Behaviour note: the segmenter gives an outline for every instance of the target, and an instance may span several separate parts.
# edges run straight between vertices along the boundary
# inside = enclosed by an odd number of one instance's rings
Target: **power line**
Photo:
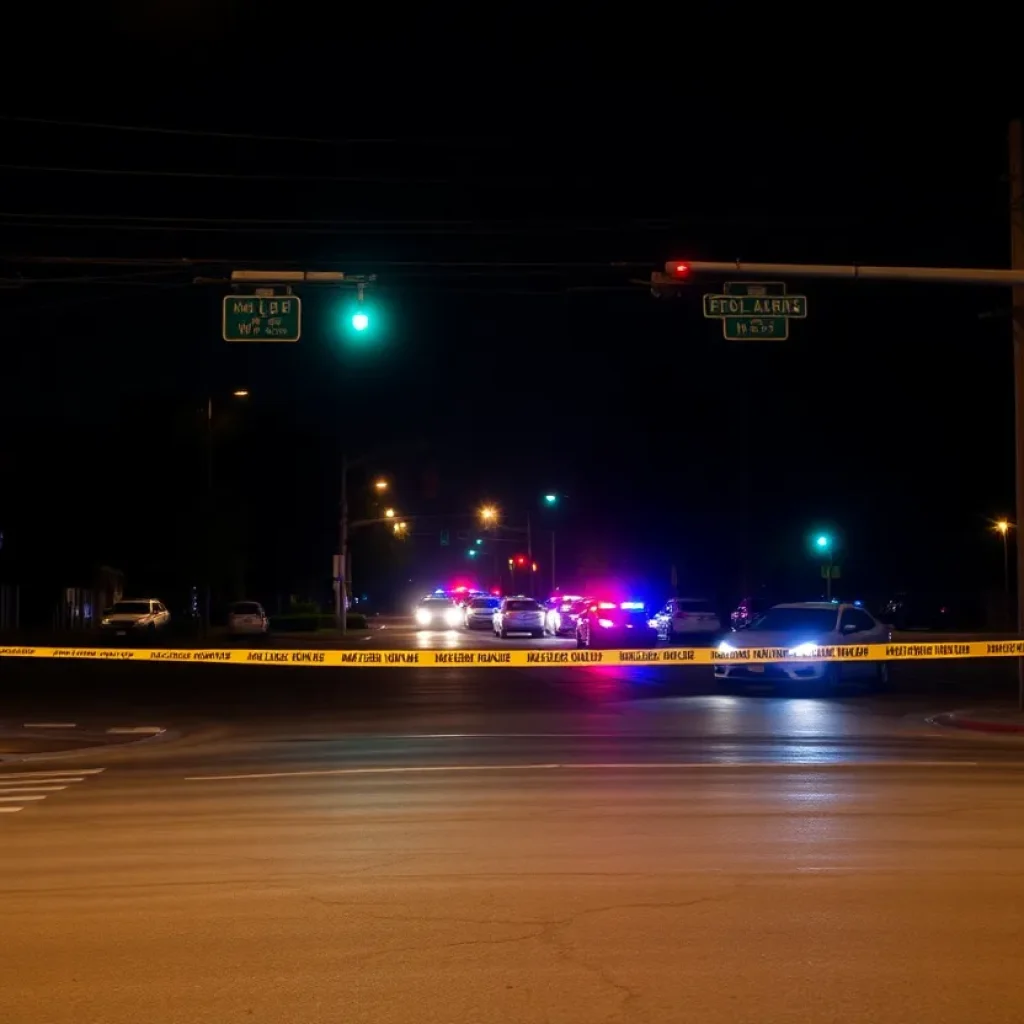
[[[198,224],[227,225],[308,226],[366,228],[471,227],[478,225],[485,230],[495,230],[523,226],[528,229],[539,227],[552,227],[568,231],[614,228],[645,227],[663,228],[672,226],[669,220],[661,218],[625,218],[620,221],[601,221],[597,219],[574,220],[560,220],[553,218],[535,218],[510,220],[462,219],[447,218],[425,219],[273,218],[184,216],[180,215],[52,213],[36,212],[0,211],[0,218],[51,221],[93,221],[101,223],[132,222],[163,224],[193,223]]]
[[[347,260],[341,257],[331,260],[226,258],[156,257],[61,256],[34,254],[0,254],[0,260],[16,264],[133,266],[172,267],[195,269],[215,266],[239,268],[287,268],[299,266],[307,269],[334,268],[346,262],[357,263],[360,269],[419,269],[470,270],[498,269],[514,271],[535,270],[622,270],[651,269],[651,260],[637,261],[528,261],[489,260],[467,261],[420,260]]]
[[[0,170],[19,173],[39,173],[115,177],[167,178],[175,179],[222,180],[237,182],[264,182],[269,181],[344,184],[370,184],[393,185],[426,184],[452,184],[456,179],[444,178],[388,178],[361,176],[341,176],[262,174],[241,174],[222,172],[177,171],[145,169],[127,169],[41,165],[0,164]]]
[[[428,137],[340,138],[300,136],[288,136],[240,132],[228,132],[208,130],[120,124],[7,115],[0,115],[0,121],[47,126],[186,137],[209,138],[244,141],[273,142],[335,146],[376,145],[420,146],[424,145],[476,147],[482,144],[510,144],[512,140],[502,140],[491,138]]]
[[[77,221],[35,218],[30,216],[8,218],[0,213],[0,224],[9,228],[42,228],[65,231],[115,232],[138,232],[154,234],[182,234],[288,235],[335,236],[340,235],[398,237],[433,236],[486,236],[535,234],[552,235],[666,231],[669,226],[660,224],[608,225],[582,223],[573,225],[517,223],[494,224],[465,222],[449,225],[439,222],[435,225],[413,222],[391,226],[380,226],[370,222],[331,223],[301,222],[246,221],[177,219],[126,221]]]

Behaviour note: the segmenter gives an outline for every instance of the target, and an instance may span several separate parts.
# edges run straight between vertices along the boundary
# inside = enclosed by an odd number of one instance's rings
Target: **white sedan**
[[[753,648],[779,648],[796,658],[807,657],[807,661],[774,662],[741,660],[716,662],[714,670],[716,679],[766,683],[775,681],[802,682],[824,681],[833,682],[849,678],[866,678],[886,682],[888,678],[887,663],[872,661],[828,662],[812,660],[815,650],[820,647],[884,644],[891,640],[891,630],[859,605],[827,602],[805,602],[776,605],[751,622],[749,627],[729,633],[719,644],[719,651],[726,654]]]

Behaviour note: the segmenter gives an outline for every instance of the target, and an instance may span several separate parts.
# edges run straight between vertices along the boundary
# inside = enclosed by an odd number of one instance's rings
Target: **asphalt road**
[[[168,732],[142,743],[0,765],[0,809],[0,833],[5,943],[0,962],[0,1020],[151,1022],[435,1022],[744,1021],[1019,1022],[1024,989],[1018,966],[1024,902],[1024,742],[936,728],[927,715],[956,705],[972,685],[933,680],[933,692],[798,699],[673,691],[657,671],[626,669],[319,671],[17,662],[23,671],[0,699],[0,717],[16,723],[29,707],[104,720],[166,710]]]

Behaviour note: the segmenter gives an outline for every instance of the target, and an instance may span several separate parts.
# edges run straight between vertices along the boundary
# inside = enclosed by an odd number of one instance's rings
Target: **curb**
[[[964,717],[953,711],[932,716],[930,722],[936,725],[970,731],[993,733],[1024,735],[1024,724],[1020,724]]]
[[[71,750],[5,755],[0,755],[0,767],[15,764],[51,760],[70,760],[80,757],[90,756],[102,751],[116,751],[128,748],[134,748],[147,743],[152,743],[177,738],[179,732],[165,728],[157,733],[148,732],[135,739],[112,743],[100,743]]]

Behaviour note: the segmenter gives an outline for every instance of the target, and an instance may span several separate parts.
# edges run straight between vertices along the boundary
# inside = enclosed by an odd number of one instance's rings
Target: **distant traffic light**
[[[691,269],[688,263],[681,262],[666,263],[666,271],[673,277],[680,279],[689,277],[691,273]]]
[[[471,548],[467,550],[467,555],[472,558],[476,557],[478,553],[475,548]]]
[[[525,566],[527,562],[527,559],[525,555],[519,555],[515,556],[515,566],[521,567]]]
[[[351,324],[354,330],[361,332],[367,329],[370,323],[369,316],[364,312],[359,311],[353,314],[351,318]]]

